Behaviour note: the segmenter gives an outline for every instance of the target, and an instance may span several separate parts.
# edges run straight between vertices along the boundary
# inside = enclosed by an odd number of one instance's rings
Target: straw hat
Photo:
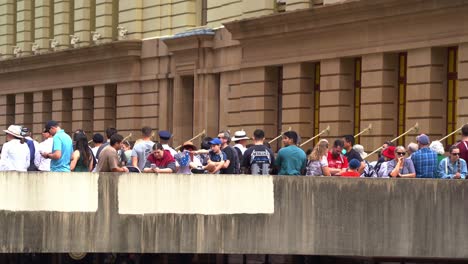
[[[18,138],[23,138],[23,136],[21,136],[22,127],[17,125],[10,125],[7,130],[2,130],[6,133]]]
[[[251,138],[247,137],[246,132],[242,130],[243,131],[236,131],[234,135],[235,136],[230,139],[235,142],[238,141],[242,140],[247,139],[247,140]]]
[[[190,141],[186,141],[182,146],[182,148],[184,148],[188,146],[192,148],[193,150],[197,150],[197,147],[193,144],[194,143]]]

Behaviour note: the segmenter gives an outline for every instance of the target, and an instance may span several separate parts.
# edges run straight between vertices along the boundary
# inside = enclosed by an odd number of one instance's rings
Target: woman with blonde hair
[[[330,171],[328,165],[327,157],[328,149],[328,141],[322,138],[316,145],[312,151],[308,156],[306,171],[306,176],[331,176]]]

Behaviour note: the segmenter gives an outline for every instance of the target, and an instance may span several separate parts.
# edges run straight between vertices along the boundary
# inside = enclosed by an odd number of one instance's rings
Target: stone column
[[[0,24],[0,32],[2,32],[0,36],[0,59],[5,58],[11,58],[13,55],[13,50],[16,43],[16,5],[14,0],[0,0],[0,21],[5,21]]]
[[[50,40],[53,35],[52,34],[53,26],[54,22],[53,5],[54,5],[53,0],[48,0],[38,1],[34,1],[35,7],[35,21],[34,26],[35,24],[34,42],[38,47],[38,52],[48,51],[50,47]]]
[[[160,130],[166,129],[172,131],[173,129],[173,85],[173,79],[158,79],[159,86],[158,91],[159,101],[159,105],[158,107],[159,111],[158,123],[156,127]]]
[[[159,86],[158,80],[149,80],[141,82],[141,92],[140,96],[141,98],[142,116],[143,118],[141,126],[148,126],[154,129],[158,128],[159,122],[159,118],[160,114],[159,107],[160,99],[159,90],[158,86]],[[140,127],[138,130],[138,136],[140,133]],[[163,100],[167,100],[165,97]]]
[[[18,0],[16,4],[17,4],[16,34],[16,44],[21,50],[21,55],[29,55],[33,52],[31,50],[32,42],[34,39],[34,30],[35,26],[34,13],[34,4],[32,0]]]
[[[275,1],[265,0],[258,0],[254,1],[248,0],[243,0],[242,3],[242,18],[249,18],[256,17],[264,15],[272,14],[274,12],[275,8]]]
[[[42,91],[38,92],[34,92],[33,95],[33,126],[32,128],[34,136],[41,140],[41,133],[44,127],[46,122],[52,119],[52,91]]]
[[[194,101],[194,108],[193,106],[194,117],[193,134],[196,135],[205,129],[207,135],[216,135],[219,131],[219,114],[218,116],[219,108],[219,86],[220,84],[219,75],[213,74],[200,74],[195,76]]]
[[[93,91],[93,87],[77,87],[73,89],[72,115],[72,131],[79,129],[85,130],[85,133],[90,134],[94,131],[93,126],[93,114],[94,108]]]
[[[240,84],[238,90],[238,94],[239,98],[237,106],[239,111],[239,119],[233,128],[237,129],[244,129],[248,135],[252,135],[254,130],[258,128],[264,130],[267,140],[277,136],[278,132],[278,90],[278,68],[272,67],[259,67],[257,68],[241,69]]]
[[[311,1],[309,0],[288,0],[286,3],[286,11],[291,11],[301,9],[311,8]]]
[[[172,1],[171,16],[171,20],[172,34],[176,34],[197,26],[196,9],[196,1]],[[158,36],[153,32],[146,32],[147,30],[145,29],[145,37],[151,37]],[[149,23],[144,23],[145,28]],[[158,8],[164,8],[163,6]],[[145,19],[146,22],[146,16]]]
[[[93,114],[93,133],[103,133],[106,128],[116,127],[116,85],[107,84],[109,85],[100,85],[94,86],[94,98],[93,107],[94,105]]]
[[[320,130],[325,129],[329,124],[330,128],[330,133],[327,137],[333,139],[344,135],[353,133],[354,107],[354,84],[353,86],[354,77],[353,73],[354,69],[353,59],[345,59],[339,58],[321,61],[320,102]]]
[[[313,136],[314,132],[314,91],[315,63],[295,63],[293,64],[288,64],[283,66],[282,118],[283,131],[288,129],[289,126],[301,136],[303,142]],[[306,145],[309,147],[313,146],[313,142]]]
[[[153,115],[158,110],[148,107],[147,109],[142,103],[141,86],[139,82],[128,82],[124,83],[118,83],[116,93],[116,127],[121,135],[125,137],[132,132],[136,139],[141,133],[141,128],[146,121],[146,118]]]
[[[92,40],[91,37],[91,31],[94,31],[95,27],[95,20],[96,0],[74,0],[74,32],[71,33],[75,35],[80,38],[80,46],[86,46],[90,45]]]
[[[360,136],[360,142],[366,149],[369,152],[381,146],[383,142],[391,139],[397,136],[398,106],[398,54],[391,54],[377,53],[362,56],[362,70],[361,93],[361,111],[362,115],[360,129],[367,128],[369,124],[372,124],[372,130]]]
[[[186,140],[193,136],[194,112],[194,76],[175,76],[174,83],[173,110],[172,114],[173,118],[173,145],[176,146],[182,144]],[[160,131],[165,128],[160,127]]]
[[[414,142],[416,134],[424,133],[431,137],[432,141],[445,135],[446,127],[446,79],[447,71],[446,66],[447,60],[445,48],[429,48],[417,49],[408,51],[408,68],[407,91],[407,118],[406,127],[410,128],[418,121],[420,130],[409,134],[408,138]]]
[[[143,5],[142,0],[135,0],[131,1],[119,1],[119,26],[125,27],[128,32],[127,39],[141,39],[143,30],[142,25],[142,21]]]
[[[466,106],[468,103],[468,43],[463,43],[458,46],[458,87],[457,91],[459,96],[458,95],[457,111],[458,115],[457,122],[457,127],[459,127],[467,123],[468,123],[468,109]]]
[[[117,23],[114,23],[114,15],[118,18],[118,14],[113,14],[116,6],[118,6],[118,1],[108,0],[96,0],[96,27],[95,31],[101,35],[101,43],[110,42],[117,36],[113,36],[113,32],[116,32]]]
[[[19,125],[22,125],[30,129],[32,129],[33,117],[32,119],[33,109],[33,97],[31,93],[18,93],[17,95],[16,93],[15,104],[15,123]]]
[[[0,127],[3,129],[7,129],[9,125],[15,124],[15,96],[13,95],[0,95]],[[5,137],[0,137],[0,144],[1,144],[5,143]]]
[[[73,33],[73,20],[73,16],[71,12],[70,13],[72,1],[68,0],[55,0],[54,3],[54,40],[58,41],[58,45],[55,49],[65,49],[70,47],[70,37]]]
[[[72,89],[57,89],[52,92],[52,119],[58,122],[62,129],[63,129],[68,133],[72,132]]]

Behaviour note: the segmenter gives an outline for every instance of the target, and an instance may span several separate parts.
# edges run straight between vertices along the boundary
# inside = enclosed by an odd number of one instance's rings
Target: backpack
[[[364,160],[366,166],[362,174],[362,176],[367,177],[378,177],[378,171],[379,171],[381,166],[383,162],[382,161],[378,161],[373,167],[367,160]]]
[[[227,147],[231,148],[234,156],[234,162],[233,160],[234,166],[234,173],[236,174],[240,174],[240,162],[238,153],[236,149],[237,148],[231,147],[233,146],[229,146]]]

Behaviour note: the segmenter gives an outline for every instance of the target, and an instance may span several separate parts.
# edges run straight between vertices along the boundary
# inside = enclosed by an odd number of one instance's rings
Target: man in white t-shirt
[[[39,171],[50,171],[50,164],[51,160],[49,159],[44,158],[41,154],[42,152],[46,152],[48,153],[52,152],[53,142],[53,137],[50,133],[50,132],[45,129],[44,129],[42,133],[43,141],[39,144],[35,155],[34,162]]]

